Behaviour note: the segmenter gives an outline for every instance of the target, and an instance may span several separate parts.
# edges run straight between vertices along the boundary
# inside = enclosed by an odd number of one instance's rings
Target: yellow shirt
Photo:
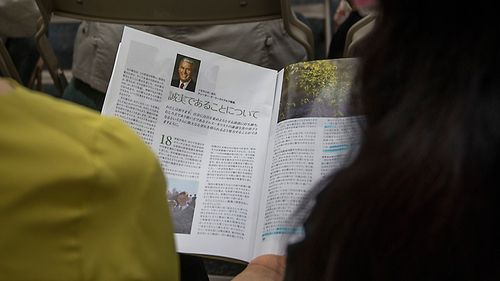
[[[10,93],[0,96],[0,280],[62,280],[66,281],[81,280],[105,281],[122,280],[178,280],[178,262],[173,239],[172,228],[166,200],[166,183],[157,159],[140,138],[118,119],[106,117],[69,103],[13,85],[15,89]]]

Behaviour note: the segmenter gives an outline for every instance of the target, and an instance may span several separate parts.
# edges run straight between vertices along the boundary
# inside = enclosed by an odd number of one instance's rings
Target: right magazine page
[[[273,120],[263,183],[263,189],[257,229],[254,256],[265,254],[285,254],[286,246],[291,238],[300,238],[303,230],[300,225],[301,217],[294,212],[301,206],[311,206],[302,202],[306,195],[319,180],[343,166],[355,155],[360,143],[361,130],[364,118],[359,109],[357,98],[351,92],[355,74],[358,64],[357,59],[322,60],[292,64],[280,72],[281,88],[281,96],[276,98],[273,115]]]

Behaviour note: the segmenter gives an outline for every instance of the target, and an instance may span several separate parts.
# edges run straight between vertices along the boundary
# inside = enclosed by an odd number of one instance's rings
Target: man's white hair
[[[181,59],[180,63],[185,62],[189,63],[193,65],[194,65],[194,61],[191,59],[185,57]]]

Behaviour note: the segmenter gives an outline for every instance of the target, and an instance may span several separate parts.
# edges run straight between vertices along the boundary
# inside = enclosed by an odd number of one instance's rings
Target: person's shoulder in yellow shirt
[[[0,228],[0,280],[178,280],[178,262],[174,244],[171,223],[166,200],[166,184],[159,162],[145,143],[122,122],[115,118],[102,116],[97,113],[44,94],[30,91],[9,80],[0,80]]]

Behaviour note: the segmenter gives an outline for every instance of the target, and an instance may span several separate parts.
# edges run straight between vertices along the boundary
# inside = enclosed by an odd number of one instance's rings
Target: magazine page
[[[126,27],[124,31],[104,105],[103,114],[117,116],[129,124],[157,154],[167,178],[168,190],[166,197],[170,205],[174,224],[178,252],[220,256],[246,261],[250,260],[254,239],[258,206],[251,206],[260,200],[260,185],[263,173],[277,75],[276,71],[241,62]]]
[[[341,59],[337,60],[324,60],[292,64],[285,68],[282,80],[281,98],[276,103],[266,165],[261,203],[254,256],[265,254],[285,254],[287,244],[291,238],[300,238],[302,234],[301,222],[304,214],[298,208],[310,208],[311,203],[302,201],[316,183],[331,172],[343,166],[355,153],[360,143],[360,135],[363,118],[356,109],[356,102],[350,92],[357,64],[356,59]]]

